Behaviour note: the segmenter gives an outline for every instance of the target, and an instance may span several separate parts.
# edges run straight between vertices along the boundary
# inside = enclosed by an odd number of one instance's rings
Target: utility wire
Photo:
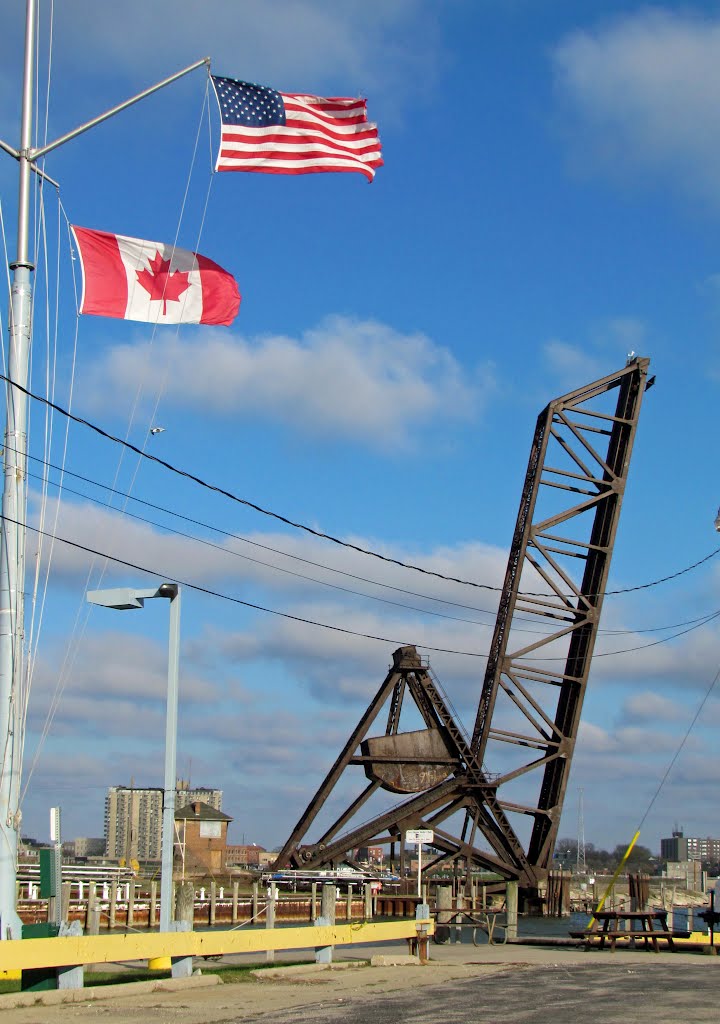
[[[368,600],[377,601],[408,610],[487,628],[494,627],[495,611],[457,603],[396,587],[352,574],[264,545],[205,522],[188,517],[171,509],[145,500],[66,469],[65,474],[171,516],[213,531],[225,537],[255,546],[284,557],[292,558],[324,570],[341,574],[366,583],[418,597],[425,600],[451,605],[494,616],[491,623],[448,614],[429,608],[422,608],[339,585],[265,561],[128,511],[126,507],[118,507],[82,491],[63,485],[64,491],[142,523],[149,525],[231,556],[322,586]],[[610,629],[598,629],[599,634],[615,636],[658,632],[704,623],[716,613],[712,612],[684,622],[646,628]],[[530,629],[515,627],[515,632],[549,636],[553,634],[553,629]],[[28,477],[45,482],[51,482],[42,474],[28,473]],[[527,616],[515,615],[513,621],[534,622],[538,621]],[[37,457],[31,458],[53,469],[51,464]]]
[[[180,579],[173,575],[163,573],[154,568],[140,565],[60,536],[54,535],[55,540],[94,556],[100,557],[151,576],[167,578],[171,575],[172,582],[200,593],[292,621],[327,629],[331,631],[370,640],[401,646],[407,646],[409,642],[371,634],[322,622],[261,605],[188,581]],[[421,649],[437,653],[443,653],[475,658],[487,659],[488,655],[480,652],[437,647],[419,643],[411,644]],[[605,656],[639,650],[661,644],[700,627],[701,623],[676,635],[653,643],[615,652],[608,652]],[[46,532],[27,524],[27,528],[38,535]],[[6,521],[21,525],[9,517],[5,517]],[[709,618],[720,617],[719,611]],[[560,660],[558,659],[531,659],[535,660]],[[594,657],[604,656],[595,654]]]
[[[493,624],[437,611],[430,608],[422,608],[379,596],[365,593],[327,581],[322,580],[261,560],[208,540],[180,530],[172,528],[129,511],[125,508],[119,510],[112,504],[65,486],[64,491],[84,498],[104,508],[110,509],[134,520],[166,531],[171,534],[194,542],[213,549],[223,554],[246,560],[260,566],[298,578],[317,585],[331,588],[355,596],[388,604],[402,609],[492,629]],[[547,636],[547,631],[533,630],[521,630],[521,632],[540,633]],[[28,473],[29,478],[44,479],[36,474]],[[227,537],[235,537],[232,533]]]
[[[390,557],[341,539],[298,522],[237,495],[217,485],[204,480],[189,471],[181,469],[161,458],[151,454],[128,441],[115,436],[94,423],[67,411],[60,406],[12,381],[4,374],[0,374],[0,378],[33,399],[47,404],[79,425],[85,426],[102,437],[126,448],[179,476],[192,481],[202,487],[292,527],[359,553],[373,557],[385,562],[414,570],[430,576],[488,591],[501,591],[498,586],[473,582],[450,576]]]
[[[409,645],[409,641],[402,641],[353,630],[321,622],[271,608],[230,595],[178,578],[171,574],[165,574],[153,568],[140,565],[60,536],[55,535],[55,540],[82,551],[157,578],[161,577],[191,590],[245,607],[304,624],[315,626],[344,634],[401,646]],[[487,655],[479,652],[463,651],[417,644],[413,645],[434,652],[463,655],[476,658],[487,658]],[[28,524],[27,529],[38,534],[45,532]],[[18,522],[8,517],[3,517],[9,522]]]
[[[131,443],[112,434],[88,420],[74,414],[46,398],[36,394],[13,381],[3,373],[0,378],[26,395],[49,406],[79,425],[84,426],[106,439],[122,446],[176,474],[197,484],[202,487],[292,527],[356,552],[433,577],[475,588],[491,591],[502,591],[503,587],[471,581],[448,575],[391,557],[344,540],[296,521],[239,496],[188,471],[179,468],[157,456],[153,455]],[[697,562],[661,579],[633,587],[605,591],[605,595],[617,595],[651,587],[678,577],[692,570],[720,553],[719,547]],[[526,596],[547,596],[546,592],[523,591]]]
[[[418,592],[358,575],[260,542],[226,530],[213,524],[194,518],[162,505],[145,500],[85,475],[62,468],[37,456],[28,455],[28,458],[54,470],[59,470],[76,479],[114,494],[196,526],[211,530],[223,536],[298,562],[368,584],[411,596],[459,608],[495,616],[496,610],[488,609]],[[93,501],[98,501],[86,492],[74,491],[71,492]],[[109,504],[107,505],[115,511],[125,514],[125,509]],[[29,473],[28,475],[40,480],[46,480],[42,475]],[[535,621],[528,618],[523,621]],[[143,522],[150,522],[139,517]]]
[[[646,644],[639,645],[629,648],[596,653],[591,656],[595,659],[634,652],[663,644],[693,631],[720,617],[720,609],[709,614],[692,625],[669,636]],[[562,662],[566,661],[566,656],[549,656],[547,657],[534,657],[531,661],[551,661]],[[531,660],[529,659],[517,659],[520,660]]]
[[[647,583],[637,585],[617,590],[607,590],[605,595],[614,595],[633,592],[644,589],[650,588],[677,578],[697,568],[710,560],[720,553],[720,546],[696,562],[674,573]]]

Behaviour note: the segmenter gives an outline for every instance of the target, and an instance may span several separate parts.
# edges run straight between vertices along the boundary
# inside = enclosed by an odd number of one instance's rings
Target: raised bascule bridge
[[[507,881],[518,881],[523,901],[534,899],[549,870],[563,806],[642,401],[650,360],[631,356],[623,369],[551,401],[538,417],[473,731],[466,732],[427,662],[412,645],[395,650],[387,676],[292,832],[275,862],[275,868],[317,869],[346,863],[359,846],[388,846],[393,860],[397,843],[402,858],[406,829],[433,829],[433,846],[445,855],[431,869],[461,860],[467,867],[494,871]],[[314,841],[308,835],[319,816],[326,820],[332,808],[332,821]],[[388,807],[388,793],[403,798]],[[376,723],[381,715],[386,727],[378,734]]]

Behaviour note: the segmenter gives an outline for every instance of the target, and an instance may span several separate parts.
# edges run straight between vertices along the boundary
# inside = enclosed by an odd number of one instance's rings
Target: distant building
[[[363,863],[373,866],[380,866],[385,858],[385,849],[381,846],[367,846],[358,848],[355,852],[355,859]]]
[[[688,860],[687,849],[687,842],[682,831],[675,831],[672,832],[672,837],[661,839],[661,860],[671,862],[680,862]]]
[[[222,803],[223,791],[218,789],[214,789],[202,787],[191,787],[188,780],[179,779],[176,788],[176,808],[182,807],[198,800],[207,804],[218,811],[222,811]]]
[[[20,862],[35,862],[39,860],[39,850],[46,847],[48,844],[39,841],[31,837],[22,836],[18,849],[18,857]]]
[[[690,890],[703,891],[705,887],[703,877],[705,873],[701,870],[701,862],[697,860],[686,860],[678,862],[668,861],[663,872],[663,877],[677,882],[681,882],[683,887]]]
[[[245,867],[258,868],[260,865],[260,854],[268,852],[262,847],[254,843],[252,844],[238,844],[228,845],[226,849],[226,862],[227,867]]]
[[[106,843],[105,838],[80,837],[73,840],[62,843],[63,856],[78,859],[85,859],[91,857],[100,857],[104,856],[106,848]]]
[[[177,838],[175,846],[175,862],[182,864],[183,875],[201,872],[214,874],[224,871],[226,860],[227,838],[227,830],[232,818],[204,802],[197,800],[177,809],[175,815]]]
[[[129,863],[133,860],[142,861],[161,861],[163,789],[157,787],[143,788],[116,786],[108,789],[105,804],[105,853],[107,857]],[[179,780],[176,792],[176,810],[198,800],[220,812],[222,802],[222,791],[204,788],[191,789],[185,780]]]
[[[694,861],[708,861],[712,863],[720,863],[720,838],[713,838],[685,837],[683,831],[675,830],[670,839],[661,839],[661,859],[671,862]]]
[[[720,839],[716,838],[692,838],[688,837],[686,841],[687,843],[688,859],[716,863],[720,862]]]

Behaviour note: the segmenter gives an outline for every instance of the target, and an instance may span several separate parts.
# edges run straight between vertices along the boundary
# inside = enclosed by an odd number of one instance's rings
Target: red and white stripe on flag
[[[383,165],[381,145],[376,124],[368,121],[365,98],[323,97],[301,93],[281,93],[268,87],[217,76],[210,76],[222,116],[221,145],[216,164],[217,171],[250,171],[280,174],[358,171],[372,182],[377,168]]]
[[[82,268],[83,284],[79,313],[163,324],[193,323],[230,325],[239,310],[240,294],[234,277],[213,261],[199,254],[162,243],[72,226]]]

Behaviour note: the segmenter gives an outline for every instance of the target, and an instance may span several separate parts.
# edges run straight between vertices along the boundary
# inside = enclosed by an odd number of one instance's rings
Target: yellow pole
[[[591,930],[597,923],[596,919],[594,915],[602,910],[608,895],[628,859],[630,854],[640,835],[640,831],[638,830],[628,846],[601,899],[596,908],[586,929]]]

